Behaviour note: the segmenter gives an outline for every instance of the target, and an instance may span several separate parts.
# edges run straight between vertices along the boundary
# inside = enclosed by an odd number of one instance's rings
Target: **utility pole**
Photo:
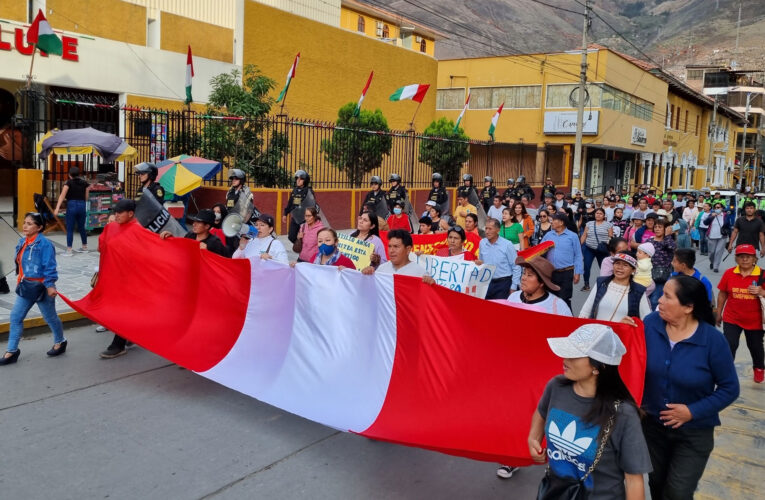
[[[745,179],[744,170],[745,166],[744,163],[746,143],[748,120],[748,116],[750,108],[751,93],[748,91],[746,100],[745,119],[743,131],[741,151],[740,164],[740,170],[741,180]],[[744,184],[742,181],[742,187]]]
[[[715,142],[715,138],[717,134],[717,128],[716,117],[718,105],[718,95],[716,94],[714,98],[714,102],[712,119],[709,125],[709,151],[707,159],[707,185],[711,184],[711,180],[712,160],[713,146]]]
[[[589,25],[589,0],[585,0],[585,7],[582,37],[582,51],[580,77],[580,82],[578,96],[578,101],[575,143],[574,153],[573,174],[574,183],[578,184],[580,191],[584,189],[581,180],[582,140],[584,115],[585,87],[587,79],[587,70],[588,66],[587,61],[587,44],[587,36]]]
[[[735,49],[737,55],[738,53],[740,36],[739,36],[741,20],[742,2],[739,2],[738,16],[737,25],[736,36],[736,40]]]

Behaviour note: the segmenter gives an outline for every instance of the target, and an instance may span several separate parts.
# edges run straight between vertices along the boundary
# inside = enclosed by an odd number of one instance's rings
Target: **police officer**
[[[443,209],[443,205],[448,201],[448,197],[446,189],[443,186],[443,176],[439,173],[433,173],[432,176],[432,188],[429,193],[428,198],[429,201],[434,201],[437,205]]]
[[[372,190],[368,192],[362,204],[359,214],[363,213],[364,206],[371,206],[375,207],[374,212],[379,216],[387,218],[387,213],[378,213],[381,201],[386,199],[385,193],[381,189],[382,181],[379,176],[373,176],[370,180],[370,185]],[[386,212],[386,210],[382,211]]]
[[[401,184],[402,178],[398,173],[390,174],[389,181],[391,185],[385,196],[388,206],[389,212],[393,212],[394,205],[399,201],[407,200],[407,189]]]
[[[516,198],[519,199],[524,195],[528,197],[529,201],[533,200],[535,196],[532,188],[526,182],[526,177],[522,175],[517,178],[516,189]]]
[[[489,208],[492,206],[493,200],[497,192],[496,188],[493,184],[493,178],[487,175],[484,179],[484,186],[481,192],[480,199],[485,211],[488,212]]]
[[[249,188],[246,184],[246,176],[245,172],[239,169],[229,169],[229,177],[230,187],[226,195],[226,207],[229,213],[236,213],[240,215],[245,223],[249,222],[254,210],[253,196]]]
[[[555,197],[556,187],[553,183],[550,177],[547,177],[544,185],[542,189],[542,199],[546,198],[548,195],[548,193],[551,198]]]
[[[161,185],[156,182],[156,179],[158,175],[158,168],[152,163],[144,162],[137,165],[134,169],[135,173],[138,175],[140,184],[135,195],[135,201],[138,202],[143,194],[143,189],[146,188],[157,200],[160,204],[164,203],[165,192]]]
[[[502,195],[504,205],[508,205],[510,199],[515,197],[515,179],[509,177],[507,181],[507,186],[506,190],[505,190]]]
[[[288,239],[294,244],[300,229],[300,225],[304,222],[304,215],[305,209],[315,205],[315,200],[312,189],[310,186],[310,177],[306,171],[301,169],[296,172],[294,178],[295,184],[283,212],[282,223],[287,223],[287,216],[297,208],[303,208],[292,214],[288,234]],[[306,198],[313,198],[314,203],[306,203]]]
[[[470,174],[466,174],[462,175],[463,185],[457,188],[457,196],[463,196],[471,203],[473,203],[480,198],[478,198],[478,194],[473,185],[473,176]],[[475,195],[473,197],[471,193]]]

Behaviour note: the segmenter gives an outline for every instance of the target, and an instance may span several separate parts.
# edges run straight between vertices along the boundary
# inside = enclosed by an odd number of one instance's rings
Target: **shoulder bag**
[[[613,429],[615,417],[621,402],[617,400],[614,405],[614,412],[610,417],[606,425],[593,462],[585,474],[581,479],[567,478],[562,478],[555,475],[550,469],[549,464],[546,473],[539,485],[537,496],[537,500],[586,500],[589,494],[584,484],[586,480],[593,472],[598,464]]]
[[[593,227],[592,225],[594,235],[597,243],[596,252],[602,254],[608,254],[610,253],[606,242],[600,242],[597,232],[597,223],[593,221]]]
[[[15,291],[18,296],[27,300],[35,302],[40,302],[46,298],[47,290],[42,282],[32,280],[22,279],[18,284]]]

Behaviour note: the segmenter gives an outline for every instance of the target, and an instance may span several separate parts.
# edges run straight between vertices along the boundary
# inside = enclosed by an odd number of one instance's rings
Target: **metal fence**
[[[370,177],[377,175],[387,181],[389,174],[398,173],[408,187],[421,188],[430,187],[433,168],[428,162],[435,162],[467,152],[447,180],[447,185],[456,185],[462,173],[471,172],[478,184],[485,175],[493,176],[500,187],[507,178],[523,174],[531,184],[542,184],[545,177],[551,177],[556,184],[564,183],[563,148],[551,146],[544,149],[544,169],[537,168],[538,154],[536,145],[513,144],[479,141],[462,141],[424,136],[413,131],[372,131],[341,127],[333,123],[298,119],[282,115],[253,118],[209,115],[186,110],[145,109],[119,105],[117,95],[92,95],[85,92],[74,93],[50,89],[45,91],[25,90],[19,93],[20,110],[15,125],[26,138],[24,157],[21,163],[43,169],[47,196],[55,198],[70,166],[78,166],[88,175],[113,169],[94,156],[78,155],[37,158],[33,145],[49,130],[88,127],[121,135],[139,153],[136,159],[125,164],[126,192],[133,192],[137,186],[135,177],[130,174],[134,165],[146,161],[156,162],[183,153],[221,161],[225,167],[208,185],[227,185],[227,168],[238,167],[248,171],[249,184],[254,187],[288,187],[295,171],[301,169],[308,171],[316,188],[349,188],[368,185]],[[357,176],[337,164],[376,163],[356,149],[370,150],[370,143],[381,143],[385,153],[379,166]],[[329,155],[326,148],[335,138],[335,155]]]

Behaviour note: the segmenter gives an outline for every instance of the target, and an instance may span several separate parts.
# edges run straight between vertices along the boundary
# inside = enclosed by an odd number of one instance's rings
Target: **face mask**
[[[328,245],[323,243],[318,246],[320,254],[327,256],[332,254],[335,250],[336,247],[332,245]]]
[[[593,205],[588,203],[586,204],[585,205],[586,208],[591,208],[592,206]]]
[[[402,209],[398,207],[397,207],[393,209],[394,213],[394,214],[399,215],[402,213]]]
[[[617,204],[617,208],[619,208],[623,209],[625,205],[623,204]]]
[[[715,209],[715,213],[719,214],[720,213],[723,211],[720,209]]]
[[[221,214],[219,213],[215,213],[215,220],[216,222],[221,220]]]

